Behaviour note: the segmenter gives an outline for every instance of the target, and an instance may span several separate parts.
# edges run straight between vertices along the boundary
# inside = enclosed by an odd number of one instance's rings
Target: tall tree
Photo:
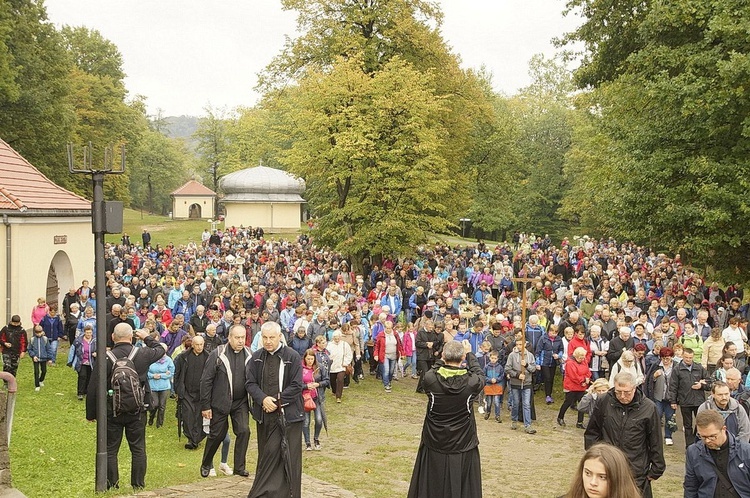
[[[82,27],[71,28],[66,26],[61,30],[69,53],[75,64],[70,74],[73,101],[75,108],[76,118],[72,134],[72,141],[77,144],[85,144],[91,142],[95,152],[94,161],[103,162],[102,152],[105,147],[125,145],[133,149],[148,126],[142,111],[143,104],[137,101],[130,103],[126,103],[127,93],[123,79],[122,58],[116,46],[97,31]],[[125,174],[113,176],[105,181],[105,195],[110,198],[123,200],[127,206],[129,199],[128,190],[129,172],[127,168]],[[87,181],[82,177],[76,174],[76,180]]]
[[[160,214],[167,214],[172,208],[170,193],[182,184],[188,177],[188,167],[190,160],[185,145],[181,140],[168,138],[156,129],[151,129],[145,132],[137,147],[130,153],[128,162],[130,173],[130,181],[129,190],[133,206]]]
[[[247,124],[277,127],[280,123],[274,101],[289,101],[289,93],[312,95],[312,82],[305,79],[308,74],[317,80],[323,75],[340,80],[352,101],[347,105],[343,102],[328,109],[329,119],[344,122],[352,119],[352,109],[364,106],[377,116],[388,112],[388,98],[374,99],[374,88],[367,78],[381,80],[381,73],[393,74],[393,64],[406,70],[411,82],[396,80],[416,93],[428,91],[441,106],[430,118],[439,132],[440,146],[429,150],[429,161],[441,163],[443,170],[435,179],[437,191],[444,192],[448,197],[431,199],[436,209],[426,209],[418,222],[407,207],[403,217],[412,220],[416,237],[426,236],[424,224],[428,221],[436,232],[458,223],[470,205],[470,187],[475,165],[469,161],[477,121],[490,119],[491,107],[482,90],[476,73],[460,70],[458,57],[451,53],[440,34],[442,14],[435,3],[421,0],[284,0],[282,6],[298,11],[299,36],[288,41],[285,47],[261,75],[260,88],[265,91],[264,114],[258,114],[246,120],[241,112],[238,140],[250,142],[252,130]],[[415,135],[415,131],[406,129],[394,119],[392,129],[380,135],[348,136],[347,147],[342,148],[339,137],[331,146],[338,154],[349,153],[348,157],[340,156],[328,166],[329,177],[348,176],[348,165],[361,165],[362,153],[349,144],[365,143],[376,149],[385,148],[393,137]],[[348,242],[349,250],[355,253],[368,246],[379,253],[382,236],[375,226],[357,228],[358,239]],[[338,206],[342,192],[348,192],[344,179],[340,190],[316,185],[316,177],[305,178],[311,195],[326,193],[332,196],[329,200],[331,206]],[[357,207],[393,211],[394,205],[391,198],[365,195],[358,202],[367,203]],[[284,136],[274,135],[276,149],[295,149],[300,138],[297,133]],[[421,101],[415,100],[413,112],[405,100],[404,116],[424,116]],[[322,138],[345,132],[341,127],[320,131]],[[386,163],[380,156],[371,167],[382,167]],[[304,81],[304,92],[296,92],[295,83]],[[453,188],[445,190],[443,179],[448,179]],[[447,218],[440,221],[434,213],[443,213]],[[333,217],[342,213],[317,212]],[[319,225],[322,235],[326,221],[321,221]],[[289,157],[278,162],[290,164]],[[391,88],[402,95],[405,90]]]
[[[362,60],[350,59],[337,61],[329,71],[308,71],[298,87],[286,93],[287,98],[274,100],[275,110],[287,116],[286,125],[273,131],[280,136],[292,136],[291,146],[278,157],[290,172],[306,179],[308,187],[307,195],[312,213],[317,220],[316,235],[319,241],[349,255],[357,262],[370,255],[410,253],[415,245],[426,240],[429,231],[445,229],[457,199],[459,178],[452,176],[441,151],[445,144],[446,131],[440,121],[444,103],[432,90],[430,77],[415,70],[410,64],[396,57],[374,74],[365,73]]]
[[[528,231],[551,231],[559,225],[558,209],[567,187],[562,170],[565,156],[571,143],[570,97],[573,87],[571,74],[560,61],[537,55],[531,59],[528,70],[533,82],[515,97],[493,96],[495,107],[493,123],[480,129],[481,140],[477,141],[472,155],[478,163],[474,201],[470,216],[476,227],[504,238],[509,229],[522,229]]]
[[[750,220],[750,209],[746,197],[750,159],[750,96],[746,90],[750,75],[750,44],[746,35],[750,11],[736,0],[673,2],[626,2],[612,10],[607,2],[577,0],[569,4],[582,7],[587,15],[586,23],[568,39],[582,41],[589,51],[579,72],[579,84],[594,87],[589,105],[591,116],[588,122],[603,139],[580,144],[576,157],[597,158],[597,162],[583,161],[582,175],[596,174],[595,165],[604,163],[605,171],[618,171],[619,185],[591,193],[598,196],[611,196],[611,203],[599,203],[611,224],[607,227],[639,242],[652,241],[657,247],[678,251],[695,264],[713,264],[729,280],[750,278],[750,266],[745,255],[750,247],[750,237],[744,227]],[[589,148],[604,143],[617,154],[606,158]]]
[[[63,44],[63,39],[48,20],[42,1],[30,0],[0,1],[0,137],[8,143],[49,177],[64,186],[68,186],[65,147],[71,132],[75,117],[72,103],[70,99],[71,85],[69,78],[71,63]]]
[[[208,105],[204,110],[206,114],[198,120],[198,128],[193,137],[198,141],[197,150],[204,168],[208,175],[213,191],[218,192],[219,177],[230,171],[226,166],[229,137],[228,132],[229,122],[224,109],[216,109]]]

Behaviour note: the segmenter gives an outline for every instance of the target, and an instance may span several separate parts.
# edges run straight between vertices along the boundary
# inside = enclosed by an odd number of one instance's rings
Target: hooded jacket
[[[446,454],[466,452],[475,448],[479,445],[476,428],[476,422],[473,411],[473,401],[483,389],[486,378],[473,353],[466,353],[467,368],[463,368],[446,365],[439,359],[434,368],[424,374],[423,385],[428,398],[428,406],[422,433],[422,443],[431,450]]]
[[[25,331],[20,325],[16,326],[16,325],[9,324],[0,331],[0,349],[2,349],[2,353],[7,353],[17,355],[27,350],[27,336]],[[5,347],[6,342],[11,344],[11,347]]]
[[[505,371],[509,378],[511,387],[519,388],[523,387],[528,388],[532,385],[533,374],[536,370],[536,365],[533,354],[526,348],[526,366],[522,368],[521,361],[521,353],[515,349],[508,356],[505,367]],[[526,374],[523,382],[518,378],[522,371]]]
[[[720,413],[723,417],[728,432],[734,435],[741,441],[746,443],[750,442],[750,419],[744,409],[737,400],[730,397],[726,409],[719,408],[714,400],[713,396],[710,396],[698,409],[697,413],[707,410],[714,410]]]

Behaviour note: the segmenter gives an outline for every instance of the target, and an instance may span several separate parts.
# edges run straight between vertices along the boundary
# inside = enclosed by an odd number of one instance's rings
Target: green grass
[[[363,382],[344,391],[343,403],[337,405],[329,393],[327,402],[328,432],[321,435],[322,451],[303,452],[303,472],[321,480],[333,483],[363,498],[406,495],[420,438],[425,407],[425,397],[414,393],[415,381],[407,378],[393,383],[393,393],[385,394],[381,383],[369,375]],[[12,483],[30,498],[94,496],[94,476],[96,425],[85,420],[84,402],[77,401],[75,396],[76,374],[63,364],[68,348],[61,348],[59,366],[49,369],[45,387],[37,394],[33,389],[33,366],[27,357],[19,367],[19,386],[11,445]],[[556,414],[563,398],[558,375],[554,405],[544,405],[542,395],[537,393],[537,433],[534,437],[510,429],[509,413],[505,410],[503,425],[477,417],[483,472],[484,496],[488,498],[510,496],[506,491],[513,489],[513,495],[540,498],[559,496],[565,492],[579,457],[583,454],[582,431],[574,428],[575,412],[567,413],[568,428],[561,429],[555,425]],[[177,440],[173,401],[169,399],[164,428],[147,427],[148,472],[146,478],[147,490],[200,481],[199,469],[203,446],[197,451],[184,450],[185,439]],[[663,498],[682,497],[681,487],[684,465],[684,446],[679,432],[672,447],[666,447],[667,473],[654,484],[654,495]],[[120,455],[121,495],[130,493],[130,455],[124,440]],[[251,422],[251,440],[247,456],[247,468],[252,472],[257,461],[255,424]]]
[[[164,247],[171,242],[176,246],[184,245],[192,241],[200,244],[202,232],[205,228],[211,229],[211,224],[206,220],[174,220],[165,216],[155,215],[131,209],[125,209],[123,219],[123,232],[129,235],[132,243],[141,244],[141,235],[144,228],[148,229],[152,237],[152,246],[158,244]],[[267,238],[279,240],[293,240],[299,233],[284,233],[282,234],[268,234]],[[105,236],[105,242],[119,243],[123,234],[109,234]],[[301,224],[300,231],[308,229],[306,224]],[[224,228],[223,222],[216,226],[220,229]]]
[[[171,242],[178,246],[192,241],[200,243],[202,233],[205,228],[211,229],[211,224],[206,220],[174,220],[165,216],[154,215],[130,209],[125,209],[123,219],[123,231],[129,235],[133,243],[141,244],[141,234],[144,228],[148,229],[152,237],[152,245],[159,244],[163,247]],[[105,237],[106,242],[119,243],[121,239],[122,234],[110,234]],[[218,227],[223,228],[223,222]]]

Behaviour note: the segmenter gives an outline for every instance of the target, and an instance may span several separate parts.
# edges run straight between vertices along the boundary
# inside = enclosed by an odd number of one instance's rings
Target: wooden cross
[[[522,344],[521,359],[525,360],[526,345],[525,328],[526,324],[527,302],[527,298],[526,294],[527,288],[526,284],[527,284],[536,280],[536,278],[518,277],[510,279],[515,283],[520,283],[522,288],[522,337],[523,339]]]

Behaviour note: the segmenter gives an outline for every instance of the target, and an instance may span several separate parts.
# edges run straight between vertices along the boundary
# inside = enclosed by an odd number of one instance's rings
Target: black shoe
[[[502,423],[502,419],[499,415],[495,417],[496,422],[498,423]]]
[[[189,442],[184,445],[185,449],[192,450],[196,449],[198,446],[198,445],[191,442]]]
[[[206,478],[209,476],[210,472],[210,467],[201,466],[200,469],[200,471],[201,477]]]
[[[248,471],[243,469],[244,470],[234,470],[234,475],[236,475],[242,477],[249,477],[249,475],[250,475]]]
[[[488,420],[490,416],[490,413],[489,412],[485,412],[484,416],[484,420]]]
[[[148,421],[148,425],[151,426],[153,425],[154,421],[154,416],[150,416]]]
[[[585,428],[583,424],[583,423],[578,422],[576,425],[576,428],[580,429],[584,429]]]
[[[557,421],[558,425],[562,426],[560,427],[565,427],[566,425],[564,419],[560,418],[558,418]]]

